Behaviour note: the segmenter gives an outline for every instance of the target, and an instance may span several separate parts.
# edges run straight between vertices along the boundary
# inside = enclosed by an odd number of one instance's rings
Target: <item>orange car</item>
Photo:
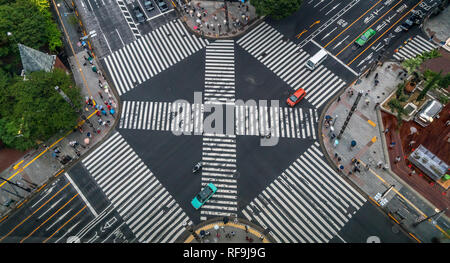
[[[293,107],[305,97],[306,93],[302,88],[299,88],[298,90],[287,99],[287,104],[292,107]]]

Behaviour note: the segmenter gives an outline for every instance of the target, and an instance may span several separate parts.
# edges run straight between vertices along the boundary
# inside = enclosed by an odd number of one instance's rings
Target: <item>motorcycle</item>
[[[196,173],[197,172],[201,169],[202,165],[201,162],[199,162],[196,164],[195,165],[192,170],[192,173]]]

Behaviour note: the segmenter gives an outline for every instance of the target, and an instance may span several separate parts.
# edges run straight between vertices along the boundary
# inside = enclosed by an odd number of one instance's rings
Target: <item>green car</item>
[[[357,45],[362,46],[367,43],[370,39],[371,38],[376,34],[376,31],[372,29],[368,29],[365,33],[360,36],[355,42]]]
[[[217,190],[217,187],[212,183],[210,183],[202,189],[194,198],[191,202],[191,203],[195,209],[199,209]]]

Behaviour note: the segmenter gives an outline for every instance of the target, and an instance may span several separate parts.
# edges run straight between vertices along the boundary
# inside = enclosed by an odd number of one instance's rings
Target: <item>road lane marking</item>
[[[61,229],[65,226],[76,217],[79,213],[83,211],[87,206],[85,205],[84,207],[75,214],[67,221],[60,227],[51,235],[41,243],[45,243],[57,233],[58,233],[60,229]],[[78,225],[78,224],[79,223],[75,224]]]
[[[388,32],[397,24],[402,20],[415,8],[421,3],[424,1],[422,0],[407,12],[399,19],[393,24],[382,34],[373,42],[368,46],[359,54],[351,61],[347,64],[348,66],[352,64],[356,59],[366,51],[383,36]]]
[[[89,209],[96,218],[98,215],[96,211],[93,208],[87,199],[83,194],[81,191],[70,176],[66,173],[64,173],[65,177],[69,180],[72,185],[88,207]]]
[[[370,11],[382,1],[383,0],[380,0],[369,9],[354,21],[340,33],[334,38],[323,47],[325,48],[330,44],[338,37],[348,29],[356,22],[360,19]]]
[[[23,238],[20,242],[21,243],[27,239],[38,230],[42,226],[48,221],[56,215],[60,211],[70,203],[74,198],[78,196],[78,193],[77,193],[67,202],[54,213],[47,219],[36,228],[27,236]]]
[[[401,0],[396,4],[378,19],[368,27],[359,34],[354,40],[350,41],[348,45],[345,47],[338,53],[335,55],[337,56],[350,46],[357,39],[365,32],[374,25],[387,14],[399,4],[403,1]]]
[[[311,38],[311,42],[312,42],[320,48],[324,50],[339,63],[342,65],[355,75],[358,76],[360,75],[357,73],[347,65],[343,62],[340,60],[330,52],[324,48],[320,46],[317,42],[312,39]]]
[[[36,210],[31,214],[23,220],[17,225],[9,232],[4,236],[1,239],[0,237],[0,242],[1,242],[8,236],[16,229],[26,221],[34,214],[37,212],[45,205],[50,201],[58,194],[67,187],[70,183],[71,182],[69,182],[54,195],[42,205]]]

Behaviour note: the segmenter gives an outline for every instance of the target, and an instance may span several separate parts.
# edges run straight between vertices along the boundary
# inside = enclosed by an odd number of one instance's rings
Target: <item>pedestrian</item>
[[[112,106],[108,104],[107,107],[108,110],[111,110]]]
[[[249,231],[248,232],[248,227],[249,226],[245,225],[245,232],[248,233]]]
[[[96,115],[100,117],[100,111],[97,110],[96,113]]]
[[[385,134],[387,134],[389,130],[389,128],[386,128],[384,131]]]
[[[58,154],[61,153],[59,149],[56,147],[54,149],[54,153]]]
[[[366,99],[365,102],[367,106],[368,106],[370,102],[369,99]]]
[[[350,92],[350,96],[351,98],[354,94],[354,91],[352,89]]]
[[[338,156],[337,159],[340,163],[341,159],[342,161],[341,157]]]
[[[103,99],[103,96],[101,92],[99,91],[98,93],[101,99]]]
[[[400,156],[397,156],[395,159],[395,163],[397,163],[401,160]]]
[[[370,167],[370,164],[366,164],[365,169],[365,171],[368,171]]]
[[[390,146],[388,146],[392,149],[395,145],[396,143],[395,142],[391,142]]]
[[[379,168],[382,168],[383,162],[381,161],[380,160],[377,164],[378,169]]]
[[[52,152],[52,157],[57,158],[59,158],[59,155],[54,152]]]
[[[416,173],[415,169],[414,171],[413,169],[410,174],[410,176],[417,174]]]
[[[338,154],[336,152],[334,155],[334,158],[337,158],[338,156]]]
[[[91,133],[89,132],[87,132],[87,137],[90,138],[91,137]]]
[[[370,91],[369,89],[367,92],[366,90],[365,96],[367,97]]]
[[[375,110],[379,107],[380,103],[378,102],[377,102],[374,107],[374,111]]]
[[[233,237],[235,236],[235,232],[233,231],[231,231],[232,238]]]
[[[342,97],[338,96],[337,102],[340,102],[341,98]]]

